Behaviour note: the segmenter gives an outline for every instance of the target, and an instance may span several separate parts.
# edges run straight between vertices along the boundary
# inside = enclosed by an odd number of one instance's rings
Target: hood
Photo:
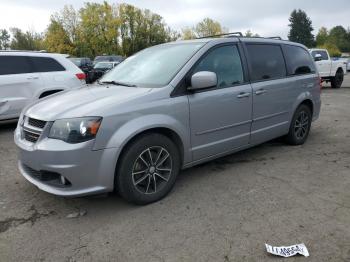
[[[151,88],[141,88],[107,85],[95,85],[84,87],[78,89],[61,92],[57,94],[43,99],[30,106],[25,110],[24,114],[30,117],[46,121],[53,121],[57,119],[90,116],[103,116],[104,108],[111,105],[119,105],[141,96],[151,91]]]

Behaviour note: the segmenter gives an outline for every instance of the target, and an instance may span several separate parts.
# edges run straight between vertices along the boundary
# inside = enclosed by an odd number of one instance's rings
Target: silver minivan
[[[261,38],[246,38],[229,35],[224,37],[172,42],[148,48],[130,57],[108,73],[94,85],[48,97],[24,109],[20,117],[14,139],[19,149],[19,170],[26,179],[44,191],[61,196],[79,196],[116,190],[124,199],[137,204],[147,204],[158,200],[167,195],[173,186],[180,170],[283,136],[290,145],[302,145],[308,136],[312,121],[318,119],[321,103],[320,99],[321,83],[314,62],[307,49],[302,45],[286,41]]]

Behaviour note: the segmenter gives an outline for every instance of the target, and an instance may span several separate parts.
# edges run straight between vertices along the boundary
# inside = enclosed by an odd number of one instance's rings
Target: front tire
[[[120,159],[116,173],[115,186],[118,192],[123,198],[129,202],[140,205],[148,204],[160,200],[170,192],[174,185],[180,169],[180,161],[179,152],[175,144],[167,137],[161,134],[147,134],[141,136],[127,146]]]
[[[303,104],[297,108],[297,109],[294,114],[290,127],[288,135],[286,137],[287,142],[291,145],[300,145],[304,144],[308,137],[311,126],[312,118],[312,114],[310,109],[307,105]]]
[[[331,87],[334,88],[340,88],[343,82],[344,78],[344,72],[342,70],[338,70],[336,73],[335,78],[334,76],[331,80]]]

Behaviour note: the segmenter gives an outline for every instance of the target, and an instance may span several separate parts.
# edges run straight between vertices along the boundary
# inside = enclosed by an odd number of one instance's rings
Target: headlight
[[[50,130],[49,137],[50,138],[62,140],[68,143],[79,143],[94,139],[98,131],[101,124],[102,118],[100,117],[85,117],[83,118],[65,119],[57,120],[54,122]]]

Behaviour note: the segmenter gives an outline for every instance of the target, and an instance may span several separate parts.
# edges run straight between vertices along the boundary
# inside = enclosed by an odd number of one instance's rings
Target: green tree
[[[338,47],[334,44],[328,42],[323,45],[318,46],[318,48],[324,49],[328,49],[326,50],[328,51],[330,56],[333,57],[339,57],[341,56],[341,52]]]
[[[0,32],[0,49],[1,49],[5,50],[9,48],[10,44],[10,36],[9,32],[5,29],[1,29]]]
[[[318,34],[316,36],[316,45],[319,46],[324,45],[328,39],[329,36],[327,28],[323,27],[322,26],[319,30]]]
[[[117,10],[116,6],[109,5],[106,1],[101,4],[88,2],[79,11],[80,21],[79,30],[79,46],[81,50],[79,53],[92,57],[103,54],[114,54],[118,53],[119,47],[118,42],[120,22],[120,19],[117,14]]]
[[[329,34],[327,42],[328,42],[338,47],[341,52],[350,52],[350,41],[348,33],[344,27],[342,26],[336,26],[329,31]]]
[[[120,33],[122,54],[126,55],[130,55],[146,47],[174,40],[179,37],[178,33],[170,29],[165,23],[163,19],[160,15],[153,13],[149,10],[142,10],[134,6],[127,4],[121,4],[118,8],[119,13],[120,25]]]
[[[255,35],[251,30],[247,30],[245,34],[246,37],[260,37],[259,34],[255,33]]]
[[[62,21],[61,21],[53,16],[52,15],[50,22],[50,23],[46,31],[44,43],[47,50],[47,51],[52,52],[62,53],[69,54],[74,54],[75,48],[70,38],[68,33],[64,28]]]
[[[44,49],[44,47],[43,38],[41,34],[31,31],[28,31],[24,32],[18,28],[10,28],[10,30],[12,34],[12,40],[10,45],[11,49],[16,50],[40,50]]]
[[[194,33],[194,29],[189,27],[186,27],[182,29],[182,32],[181,37],[183,40],[187,40],[194,39],[197,37],[195,31]]]
[[[303,44],[308,47],[313,47],[315,43],[314,39],[314,35],[312,33],[313,29],[314,30],[312,26],[312,22],[305,12],[299,9],[300,10],[293,10],[289,19],[290,25],[289,23],[290,31],[288,37],[290,41],[298,42],[299,43]]]
[[[221,34],[225,32],[225,31],[219,22],[209,18],[204,18],[203,20],[196,25],[194,30],[197,36],[199,37],[203,37]]]

